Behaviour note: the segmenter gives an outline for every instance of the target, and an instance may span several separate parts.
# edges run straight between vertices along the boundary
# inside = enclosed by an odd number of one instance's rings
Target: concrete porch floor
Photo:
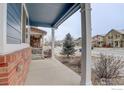
[[[26,85],[80,85],[80,83],[81,77],[76,73],[67,67],[63,64],[58,61],[59,60],[53,59],[46,59],[44,60],[32,60],[32,62],[31,62],[29,71],[27,77],[25,84]]]

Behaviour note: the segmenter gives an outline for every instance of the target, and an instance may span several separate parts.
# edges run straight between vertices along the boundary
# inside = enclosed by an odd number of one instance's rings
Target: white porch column
[[[120,47],[120,41],[118,41],[118,47]]]
[[[113,41],[113,49],[115,46],[115,41]]]
[[[51,49],[52,51],[51,50],[52,54],[52,58],[54,58],[54,47],[55,35],[54,37],[55,33],[55,28],[52,28],[52,34],[51,32],[52,36],[51,42],[52,44]]]
[[[30,46],[30,35],[31,31],[30,33],[31,30],[29,26],[28,26],[27,30],[28,28],[28,35],[27,42]]]
[[[90,4],[86,3],[87,4],[81,4],[81,26],[82,32],[81,30],[82,34],[82,55],[81,70],[81,85],[89,85],[93,84],[91,82],[91,9]]]
[[[42,36],[42,44],[41,42],[42,46],[42,58],[44,58],[44,36]]]
[[[7,34],[6,36],[7,30],[7,4],[5,4],[1,3],[0,6],[0,53],[3,53],[5,49],[7,41]]]

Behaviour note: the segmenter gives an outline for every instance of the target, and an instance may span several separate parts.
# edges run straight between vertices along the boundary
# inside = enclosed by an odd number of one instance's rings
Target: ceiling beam
[[[80,9],[80,3],[77,3],[73,5],[64,15],[64,16],[61,17],[56,23],[51,26],[55,28],[56,28],[60,25],[68,18],[73,14],[79,9]]]

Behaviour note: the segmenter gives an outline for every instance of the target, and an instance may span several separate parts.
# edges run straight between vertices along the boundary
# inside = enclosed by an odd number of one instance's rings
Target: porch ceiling
[[[69,17],[74,13],[80,8],[80,4],[78,3],[28,3],[26,4],[29,15],[30,23],[31,26],[37,26],[48,27],[52,27],[56,28],[61,24]]]

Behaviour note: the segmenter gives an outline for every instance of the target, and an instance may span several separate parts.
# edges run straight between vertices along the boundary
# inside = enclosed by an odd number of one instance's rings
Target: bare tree
[[[124,71],[122,71],[124,68],[124,62],[122,62],[120,57],[108,56],[101,54],[100,55],[100,56],[96,63],[95,62],[95,66],[94,73],[95,71],[96,80],[97,84],[104,85],[111,85],[115,84],[115,80],[117,85],[118,82],[117,81],[122,77],[120,76],[124,73],[121,73]]]

